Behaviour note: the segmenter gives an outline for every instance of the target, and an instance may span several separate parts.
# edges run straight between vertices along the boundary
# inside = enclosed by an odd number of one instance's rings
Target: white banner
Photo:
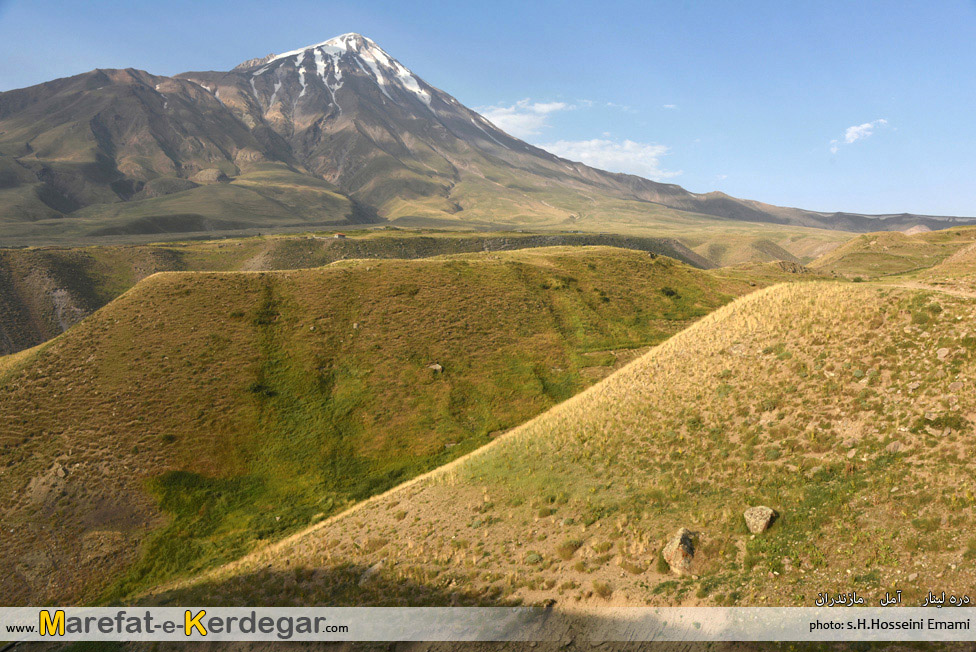
[[[18,641],[412,641],[786,641],[976,641],[972,608],[847,607],[777,608],[611,608],[574,611],[538,608],[327,608],[122,607],[116,608],[0,608],[0,640]]]

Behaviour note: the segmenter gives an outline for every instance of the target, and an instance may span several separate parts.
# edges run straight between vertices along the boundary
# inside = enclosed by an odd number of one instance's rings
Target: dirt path
[[[880,287],[892,287],[937,292],[963,298],[967,298],[976,299],[976,291],[971,291],[952,288],[947,288],[923,283],[915,281],[906,281],[906,282],[895,284],[880,284]]]

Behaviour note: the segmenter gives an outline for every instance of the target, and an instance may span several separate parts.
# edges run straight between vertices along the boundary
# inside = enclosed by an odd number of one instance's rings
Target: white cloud
[[[561,102],[534,102],[529,99],[523,99],[510,106],[499,105],[479,108],[479,112],[492,123],[504,131],[514,136],[521,138],[540,134],[542,129],[548,126],[548,118],[550,114],[560,111],[571,110],[574,106]]]
[[[876,129],[886,127],[888,123],[887,120],[882,118],[869,122],[848,127],[845,131],[843,139],[843,144],[849,145],[854,143],[859,140],[867,138],[873,134]],[[837,138],[830,141],[829,146],[831,153],[836,154],[839,150],[840,142]]]
[[[666,104],[662,106],[664,107],[662,108],[669,109],[676,109],[678,108],[677,105],[673,104]]]
[[[716,179],[722,181],[720,180],[724,180],[728,178],[728,175],[726,174],[718,174],[717,176],[716,174]]]
[[[849,127],[845,133],[845,143],[850,144],[860,139],[869,137],[873,132],[876,127],[882,127],[888,124],[885,119],[879,119],[875,121]]]
[[[562,140],[539,146],[558,156],[575,161],[579,161],[594,167],[614,172],[624,172],[639,175],[655,180],[660,180],[680,175],[681,171],[668,171],[661,168],[660,159],[670,151],[667,146],[656,144],[635,142],[630,140],[616,141],[605,139],[594,139],[581,141],[568,141]]]
[[[543,130],[549,127],[549,118],[552,114],[563,111],[594,109],[612,109],[636,115],[636,110],[629,106],[612,102],[598,102],[588,99],[577,99],[573,103],[561,102],[539,102],[526,98],[511,105],[497,104],[476,109],[480,114],[502,130],[514,136],[524,139],[541,134]]]

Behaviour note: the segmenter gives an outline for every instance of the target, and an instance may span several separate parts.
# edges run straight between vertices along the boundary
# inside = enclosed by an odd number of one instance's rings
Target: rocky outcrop
[[[744,518],[749,531],[755,534],[761,533],[769,529],[778,514],[772,509],[766,506],[754,506],[744,511]]]
[[[694,539],[695,534],[686,528],[680,528],[665,546],[662,552],[662,556],[667,563],[672,573],[680,576],[690,573],[695,553]]]

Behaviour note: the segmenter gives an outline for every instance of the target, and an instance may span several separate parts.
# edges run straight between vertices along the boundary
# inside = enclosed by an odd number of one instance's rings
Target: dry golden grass
[[[555,246],[615,246],[669,256],[703,269],[713,265],[673,239],[587,234],[478,233],[388,229],[347,233],[348,238],[334,239],[331,234],[261,237],[125,246],[119,245],[65,248],[0,249],[0,354],[18,351],[51,339],[150,275],[165,271],[261,271],[314,268],[347,259],[412,259],[452,254],[509,250]]]
[[[976,242],[976,227],[958,227],[949,229],[910,235],[898,232],[885,232],[865,234],[853,238],[848,242],[810,263],[811,268],[821,272],[831,272],[850,278],[859,277],[866,279],[906,274],[934,267],[960,250]]]
[[[871,594],[901,588],[912,602],[930,585],[965,591],[976,578],[967,559],[974,514],[973,472],[976,364],[976,302],[942,294],[829,283],[780,285],[754,293],[712,313],[620,371],[464,459],[275,547],[153,598],[161,602],[316,604],[430,604],[554,600],[597,604],[812,604],[817,592],[837,585]],[[662,543],[680,526],[700,533],[693,577],[671,578],[658,562]],[[742,510],[766,503],[782,514],[770,531],[754,537],[744,528]],[[382,549],[366,552],[364,543],[374,537],[387,542]],[[359,581],[364,568],[380,568],[375,581]]]
[[[419,260],[347,261],[319,269],[271,273],[163,273],[152,276],[57,339],[15,360],[1,373],[0,496],[6,530],[0,565],[14,570],[0,579],[7,603],[94,600],[117,580],[109,595],[116,596],[231,559],[472,450],[582,389],[618,363],[617,350],[652,346],[750,287],[744,280],[717,278],[666,258],[615,248],[553,248]]]

